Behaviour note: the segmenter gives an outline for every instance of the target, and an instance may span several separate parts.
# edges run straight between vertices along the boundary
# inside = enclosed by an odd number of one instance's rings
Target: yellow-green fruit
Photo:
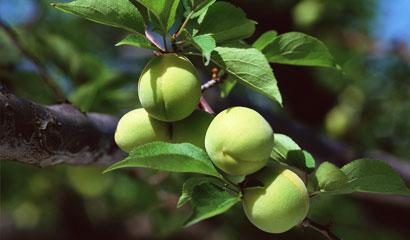
[[[200,110],[195,110],[190,116],[182,120],[173,123],[173,134],[172,138],[175,143],[181,143],[185,142],[193,144],[201,148],[205,149],[205,135],[210,124],[214,117],[210,114]]]
[[[127,113],[122,117],[118,123],[114,138],[116,143],[120,148],[126,152],[130,151],[134,148],[140,145],[155,141],[170,141],[170,135],[169,124],[164,122],[159,121],[150,117],[148,113],[144,109],[140,108],[131,111]]]
[[[205,145],[207,153],[216,166],[225,172],[232,175],[247,175],[255,172],[263,167],[269,158],[274,144],[274,137],[272,129],[266,120],[258,113],[251,109],[243,107],[234,107],[225,110],[217,115],[211,123],[207,131],[205,139]]]
[[[159,120],[170,122],[181,120],[189,116],[197,106],[201,95],[200,84],[197,71],[190,61],[185,57],[174,54],[167,54],[156,57],[150,61],[144,69],[140,77],[138,87],[139,100],[143,108],[153,117]]]
[[[257,187],[244,189],[243,200],[243,207],[246,215],[251,222],[257,227],[265,232],[274,233],[281,233],[287,231],[301,222],[307,215],[309,207],[309,199],[306,187],[302,180],[293,172],[283,167],[277,166],[272,167],[268,167],[255,174],[255,178],[265,185],[263,188]]]

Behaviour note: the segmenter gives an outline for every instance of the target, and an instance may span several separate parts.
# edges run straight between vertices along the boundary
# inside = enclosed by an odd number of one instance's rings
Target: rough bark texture
[[[80,165],[87,164],[107,165],[125,157],[125,153],[118,149],[113,139],[114,134],[118,119],[108,115],[89,113],[83,113],[70,104],[62,104],[50,106],[43,106],[17,97],[0,88],[0,160],[10,160],[43,167],[63,163]]]
[[[81,112],[70,104],[62,104],[50,106],[43,106],[17,97],[5,91],[0,84],[0,160],[11,160],[43,167],[63,163],[77,165],[95,164],[100,165],[107,165],[123,158],[127,155],[116,147],[113,138],[118,119],[108,115]],[[311,152],[322,161],[330,161],[340,166],[345,164],[356,158],[363,157],[370,157],[385,161],[401,174],[406,182],[410,184],[410,165],[404,160],[400,160],[392,156],[375,151],[359,153],[348,146],[317,134],[310,130],[287,119],[266,111],[256,105],[251,105],[242,99],[235,99],[240,105],[251,107],[259,111],[272,125],[274,129],[289,135],[299,143],[304,148]]]

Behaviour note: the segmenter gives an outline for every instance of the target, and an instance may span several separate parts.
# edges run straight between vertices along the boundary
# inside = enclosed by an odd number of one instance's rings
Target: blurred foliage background
[[[238,94],[268,111],[286,116],[316,131],[349,144],[359,151],[377,150],[387,152],[403,160],[410,159],[410,28],[410,5],[408,1],[366,0],[237,0],[232,2],[243,8],[250,18],[258,22],[256,35],[249,42],[265,31],[274,29],[281,33],[289,31],[302,31],[317,37],[325,42],[343,69],[339,72],[327,69],[307,68],[273,65],[284,99],[285,110],[279,110],[268,100],[237,86],[230,97],[221,100],[217,89],[207,93],[207,98],[219,110],[229,105],[235,105]],[[305,229],[296,229],[284,234],[276,235],[264,234],[248,223],[239,205],[226,214],[185,229],[179,228],[189,213],[189,209],[175,209],[177,197],[186,176],[148,171],[124,171],[102,175],[100,168],[63,166],[41,169],[1,161],[0,179],[1,183],[0,231],[2,239],[249,239],[324,239],[316,233]],[[141,69],[152,55],[151,51],[113,46],[124,36],[124,32],[56,11],[50,7],[51,0],[0,0],[0,18],[17,30],[20,39],[41,61],[72,103],[83,110],[120,115],[138,106],[136,84]],[[325,224],[331,224],[335,232],[346,239],[407,239],[410,234],[408,219],[410,208],[408,203],[384,204],[377,201],[368,201],[359,196],[329,196],[312,200],[311,217]],[[17,95],[44,104],[57,103],[50,91],[40,78],[34,65],[15,46],[5,33],[0,30],[0,81]],[[204,82],[210,76],[209,69],[202,69]]]

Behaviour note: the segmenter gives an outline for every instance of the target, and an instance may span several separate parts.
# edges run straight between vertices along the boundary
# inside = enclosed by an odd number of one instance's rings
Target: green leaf
[[[209,35],[199,35],[192,38],[192,39],[195,45],[201,50],[202,54],[205,59],[205,65],[208,65],[210,61],[211,57],[211,54],[214,50],[216,46],[216,43],[213,37]]]
[[[215,168],[212,163],[207,154],[200,148],[188,143],[174,144],[163,142],[153,142],[138,147],[132,150],[127,158],[112,165],[105,170],[103,173],[118,169],[130,167],[140,167],[173,172],[185,172],[205,174],[221,178],[222,177]]]
[[[223,81],[220,85],[219,83],[219,87],[221,91],[221,97],[224,98],[228,96],[235,86],[237,82],[236,82],[234,78],[232,78],[228,77],[227,79],[223,80]]]
[[[315,174],[317,180],[318,186],[320,192],[342,192],[346,193],[346,191],[349,192],[348,177],[337,167],[333,164],[329,162],[323,162],[318,168]]]
[[[274,146],[271,155],[272,159],[286,164],[290,166],[298,168],[308,173],[314,172],[315,167],[315,160],[312,155],[308,152],[300,148],[297,143],[296,143],[289,137],[283,134],[274,134]]]
[[[177,206],[179,208],[181,207],[189,201],[191,200],[194,189],[196,187],[203,184],[208,183],[213,183],[218,185],[221,182],[217,180],[217,179],[209,177],[195,177],[187,180],[183,185],[183,187],[181,195],[178,201]]]
[[[233,206],[240,201],[240,195],[229,192],[225,189],[214,184],[209,182],[197,185],[194,187],[191,196],[191,202],[193,207],[193,211],[191,215],[185,224],[185,228],[196,223],[223,213],[230,209]]]
[[[317,39],[311,36],[297,32],[291,32],[279,35],[261,51],[266,55],[269,62],[275,63],[295,65],[308,66],[331,67],[337,67],[334,59],[325,45]]]
[[[146,37],[140,34],[132,34],[130,35],[129,35],[116,44],[115,46],[119,46],[128,45],[133,46],[139,48],[143,48],[157,50],[157,48],[156,47],[152,45],[150,41],[148,41]]]
[[[300,169],[308,173],[310,173],[314,171],[316,163],[314,157],[308,152],[304,150],[290,150],[287,155],[287,157],[285,163],[289,165]]]
[[[358,159],[342,167],[341,171],[342,170],[349,179],[349,185],[353,190],[361,192],[386,193],[391,194],[397,194],[410,195],[410,190],[401,178],[399,174],[395,171],[388,165],[382,161],[366,159]]]
[[[283,134],[276,134],[275,132],[274,137],[274,146],[271,154],[271,158],[277,161],[282,161],[286,160],[288,152],[292,150],[301,150],[301,149],[297,143],[295,142],[289,137]]]
[[[217,2],[210,6],[207,11],[200,23],[197,35],[211,34],[218,43],[227,42],[227,41],[243,39],[252,36],[255,30],[255,22],[251,20],[247,19],[246,15],[242,9],[236,7],[229,3],[225,2]]]
[[[270,43],[275,39],[278,33],[274,30],[272,30],[264,33],[253,43],[252,47],[253,47],[261,51]]]
[[[52,3],[51,5],[62,11],[76,15],[99,23],[108,25],[124,29],[129,31],[134,32],[144,33],[144,25],[143,18],[134,6],[127,0],[105,1],[107,0],[77,0],[72,2],[64,3]]]
[[[282,104],[282,100],[280,92],[278,88],[276,79],[270,66],[263,54],[255,48],[240,48],[218,47],[214,49],[217,53],[213,60],[222,68],[234,79],[240,83],[262,94],[271,99],[276,101],[280,104]]]
[[[168,31],[172,26],[175,21],[176,15],[176,14],[180,0],[154,0],[156,1],[150,0],[136,0],[145,7],[157,17],[163,27],[163,30]]]
[[[191,15],[191,19],[200,16],[203,12],[207,11],[207,10],[210,6],[216,2],[216,0],[182,0],[184,6],[186,10],[186,14],[184,15],[188,15],[190,12],[194,12],[195,13]]]

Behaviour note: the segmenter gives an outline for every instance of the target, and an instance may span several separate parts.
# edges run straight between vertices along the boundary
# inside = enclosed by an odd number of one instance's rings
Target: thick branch
[[[118,119],[111,116],[93,113],[85,114],[68,104],[64,104],[45,107],[17,97],[0,89],[0,160],[11,160],[41,166],[46,166],[60,163],[79,164],[91,164],[95,163],[105,165],[123,158],[125,154],[117,148],[113,140],[113,136]],[[255,105],[250,104],[241,97],[232,97],[237,104],[256,109],[273,125],[274,129],[289,135],[305,148],[321,159],[331,161],[340,166],[360,156],[369,156],[385,161],[401,174],[407,183],[410,183],[410,172],[409,165],[404,161],[397,160],[391,156],[387,157],[378,152],[358,153],[344,144],[316,134],[312,131],[298,124]],[[210,112],[208,103],[202,99],[200,106]]]
[[[114,133],[118,119],[107,115],[91,113],[86,114],[81,112],[70,104],[65,104],[55,105],[47,107],[36,104],[30,101],[19,98],[7,92],[4,89],[0,89],[0,160],[11,160],[43,167],[62,163],[82,165],[83,164],[91,164],[106,165],[125,157],[125,153],[119,150],[115,144],[113,138]]]

